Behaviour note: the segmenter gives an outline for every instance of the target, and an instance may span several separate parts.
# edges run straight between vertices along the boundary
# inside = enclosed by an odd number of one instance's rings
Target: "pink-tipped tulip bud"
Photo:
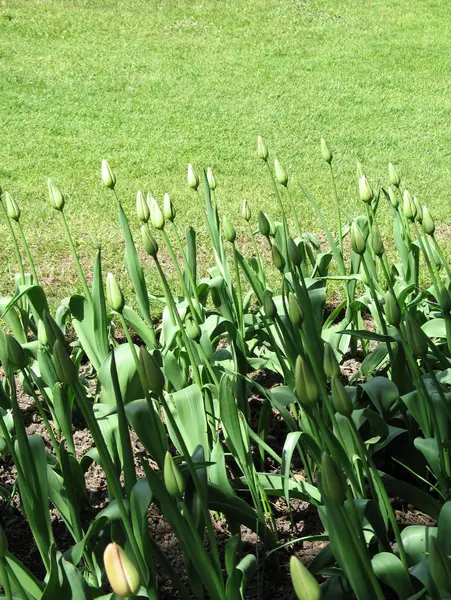
[[[108,273],[106,280],[106,297],[108,305],[116,312],[121,313],[123,309],[125,304],[125,300],[122,292],[118,284],[116,279],[112,273]]]
[[[373,197],[373,192],[365,175],[362,175],[359,179],[359,193],[360,199],[364,202],[368,204],[372,201]]]
[[[106,187],[110,189],[114,189],[116,182],[116,177],[109,165],[108,161],[103,158],[101,165],[101,176],[102,182]]]
[[[63,210],[65,203],[64,197],[60,189],[52,179],[48,179],[48,183],[49,199],[51,204],[54,209],[61,212]]]
[[[257,147],[257,154],[260,159],[266,162],[268,158],[269,153],[267,148],[261,136],[258,136]]]
[[[394,186],[395,187],[399,187],[401,181],[399,176],[395,168],[392,163],[389,163],[388,168],[390,184]]]
[[[188,165],[188,171],[187,178],[189,187],[195,191],[198,189],[199,183],[199,178],[194,169],[191,163],[189,164]]]
[[[136,197],[136,208],[138,219],[143,223],[147,223],[150,217],[150,212],[149,207],[147,203],[141,190],[138,190]]]
[[[329,149],[327,144],[325,140],[321,137],[321,143],[320,141],[322,158],[329,164],[331,164],[333,157],[333,155]]]
[[[5,191],[4,195],[4,199],[6,204],[7,214],[9,218],[17,222],[19,221],[21,215],[21,211],[16,201],[11,197],[9,193]]]
[[[139,574],[135,566],[128,557],[123,549],[117,543],[109,543],[104,552],[104,564],[107,577],[112,588],[115,594],[122,598],[125,598],[136,595],[140,587],[140,579]]]
[[[274,160],[275,175],[277,180],[282,186],[287,187],[288,181],[288,177],[285,171],[277,159]]]

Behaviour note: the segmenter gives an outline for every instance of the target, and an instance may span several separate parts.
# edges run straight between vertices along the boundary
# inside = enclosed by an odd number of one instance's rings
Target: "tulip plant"
[[[8,539],[0,527],[0,583],[6,600],[160,598],[158,573],[164,572],[179,598],[244,600],[249,581],[263,599],[262,582],[271,557],[283,547],[274,516],[273,501],[283,499],[293,516],[292,500],[304,500],[316,509],[325,532],[316,539],[325,543],[307,569],[295,555],[305,538],[292,539],[291,579],[297,599],[451,598],[451,338],[451,272],[430,212],[405,186],[395,167],[389,164],[387,184],[376,188],[358,164],[358,197],[353,218],[342,207],[334,173],[334,156],[323,139],[318,153],[330,178],[337,223],[328,225],[319,204],[304,186],[295,189],[287,172],[258,137],[257,156],[274,194],[274,215],[255,210],[250,201],[243,202],[241,228],[220,212],[221,193],[211,168],[200,174],[188,165],[187,191],[199,205],[213,258],[204,278],[198,272],[196,230],[181,227],[170,195],[159,200],[138,190],[135,215],[126,215],[116,175],[104,159],[100,177],[120,222],[125,248],[125,263],[133,294],[126,298],[113,272],[104,274],[100,247],[95,248],[93,268],[80,262],[65,214],[71,206],[54,180],[48,182],[50,205],[57,213],[79,276],[81,293],[65,299],[55,311],[49,304],[22,227],[20,206],[5,190],[0,203],[15,252],[18,270],[11,296],[0,298],[0,366],[0,452],[15,465],[15,487],[1,492],[9,501],[18,496],[20,508],[30,527],[47,576],[40,581],[8,549]],[[150,505],[161,512],[178,542],[185,570],[176,569],[156,539],[147,517]],[[104,471],[109,501],[103,511],[93,514],[84,476],[92,462]],[[48,442],[27,432],[18,400],[19,391],[29,396],[45,428]],[[394,498],[427,514],[438,525],[402,527],[395,511]],[[94,447],[80,457],[72,424],[74,416],[88,427]],[[301,213],[312,209],[325,235],[326,243],[302,229]],[[63,548],[51,527],[50,513],[56,511],[73,541]],[[349,355],[360,360],[360,369],[351,382],[344,379],[340,365]],[[325,311],[329,282],[342,286],[341,300],[331,313]],[[242,526],[254,531],[259,541],[254,552],[243,552]],[[274,373],[280,385],[267,389],[254,374],[260,370]],[[224,549],[219,546],[215,520],[226,522],[230,534]],[[163,295],[159,296],[145,282],[149,268],[156,272]],[[260,398],[257,418],[251,413],[250,398]],[[144,451],[136,452],[130,431],[135,433]],[[141,262],[138,246],[150,259]],[[272,434],[277,420],[279,440]]]

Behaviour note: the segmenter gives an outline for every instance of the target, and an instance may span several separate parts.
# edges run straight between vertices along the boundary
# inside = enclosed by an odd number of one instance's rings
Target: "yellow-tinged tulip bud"
[[[424,230],[427,235],[433,236],[435,232],[435,224],[431,216],[427,206],[423,206],[423,213],[422,218],[423,216],[422,225]]]
[[[329,343],[325,343],[324,348],[324,370],[326,375],[329,379],[333,376],[339,376],[341,372],[335,353],[332,347]]]
[[[351,242],[352,250],[356,253],[360,255],[364,255],[366,248],[366,242],[362,232],[360,228],[356,222],[353,222],[351,226]]]
[[[278,182],[285,187],[287,187],[288,181],[288,177],[285,171],[276,158],[274,161],[275,175]]]
[[[10,195],[6,190],[4,196],[6,204],[7,214],[9,218],[17,222],[20,220],[21,211],[17,203]]]
[[[136,197],[136,208],[138,219],[143,223],[147,223],[150,217],[150,212],[149,207],[147,203],[141,190],[138,190]]]
[[[61,382],[74,387],[78,384],[78,374],[74,363],[72,362],[61,341],[57,339],[53,347],[53,356],[55,367],[58,377]]]
[[[48,187],[50,203],[55,210],[62,211],[64,207],[65,203],[64,197],[60,189],[52,179],[48,179]]]
[[[216,181],[213,173],[211,168],[209,167],[208,166],[207,173],[207,179],[210,190],[215,190],[216,188]]]
[[[152,235],[147,227],[144,224],[141,228],[141,234],[144,248],[147,253],[154,258],[156,258],[158,251],[158,243]]]
[[[181,498],[183,495],[185,487],[184,479],[173,458],[168,451],[165,456],[164,465],[164,472],[163,470],[165,486],[167,490],[170,495],[176,498]]]
[[[258,136],[257,147],[257,153],[258,157],[264,161],[267,161],[269,153],[267,148],[261,136]]]
[[[331,379],[331,388],[335,410],[341,415],[349,418],[352,414],[353,410],[353,406],[350,398],[346,390],[338,376],[333,375]]]
[[[409,191],[405,188],[403,196],[403,212],[407,219],[414,221],[416,214],[416,207],[413,201],[413,199]]]
[[[111,169],[106,159],[102,159],[101,168],[101,175],[102,183],[110,189],[114,189],[116,183],[116,179],[115,175]]]
[[[362,175],[359,179],[359,195],[361,200],[366,203],[370,203],[373,198],[373,192],[365,175]]]
[[[151,197],[149,202],[150,214],[150,220],[152,225],[155,229],[162,230],[164,229],[165,219],[163,214],[155,198]]]
[[[164,194],[163,205],[163,214],[166,220],[173,222],[175,219],[176,215],[176,211],[175,207],[167,193]]]
[[[319,394],[317,385],[309,366],[301,356],[298,356],[295,367],[295,388],[297,397],[300,403],[305,407],[310,407],[316,404],[318,400]]]
[[[125,300],[122,292],[118,284],[116,279],[112,273],[108,273],[106,280],[106,297],[108,305],[115,311],[121,313],[123,309],[125,304]]]
[[[138,571],[125,552],[117,543],[109,543],[104,552],[104,565],[108,580],[115,594],[123,598],[136,595],[140,587],[140,579]]]
[[[395,168],[392,163],[389,163],[388,168],[390,184],[396,187],[399,187],[400,183],[400,178]]]
[[[141,368],[144,374],[148,390],[149,390],[158,395],[163,391],[165,384],[165,378],[161,368],[155,359],[147,350],[145,346],[141,346],[139,352],[139,357]]]
[[[325,451],[322,456],[321,465],[321,490],[323,495],[327,498],[341,504],[345,499],[347,484],[342,471],[340,468],[330,456]]]
[[[321,146],[321,150],[322,158],[329,164],[331,164],[333,157],[333,155],[329,149],[326,142],[322,137],[320,142]]]
[[[242,214],[243,218],[248,222],[250,221],[251,217],[251,211],[249,206],[246,200],[243,201]]]
[[[194,170],[192,164],[188,164],[188,173],[187,178],[189,187],[195,191],[198,189],[199,183],[199,178],[198,176]]]
[[[393,207],[396,208],[399,206],[399,197],[395,190],[389,186],[388,189],[388,193],[390,201]]]
[[[234,244],[236,239],[236,232],[231,222],[226,215],[223,218],[223,231],[225,239],[232,244]]]
[[[292,556],[290,560],[290,574],[294,590],[298,600],[321,600],[321,587],[312,574],[295,556]]]

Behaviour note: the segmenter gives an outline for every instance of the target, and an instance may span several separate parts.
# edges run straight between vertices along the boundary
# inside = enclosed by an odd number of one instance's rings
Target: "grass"
[[[451,17],[451,4],[432,0],[407,0],[401,5],[383,0],[305,0],[194,0],[129,0],[124,3],[102,0],[0,0],[0,184],[21,204],[24,222],[42,279],[60,299],[79,288],[75,271],[54,212],[47,203],[46,177],[54,177],[67,196],[67,215],[84,262],[89,265],[93,252],[92,235],[102,243],[106,267],[121,276],[123,247],[112,198],[100,184],[100,159],[107,158],[118,176],[118,192],[137,232],[134,201],[137,188],[148,189],[159,199],[169,191],[177,207],[179,224],[200,222],[199,208],[186,184],[186,164],[191,161],[198,170],[211,165],[218,183],[218,196],[231,220],[239,224],[242,198],[247,198],[255,214],[260,207],[277,217],[272,187],[255,151],[257,134],[261,134],[289,174],[305,230],[319,232],[319,225],[302,198],[298,184],[305,183],[331,220],[335,220],[327,170],[320,157],[319,140],[324,135],[333,151],[340,195],[348,213],[362,212],[356,197],[355,162],[360,159],[373,183],[385,178],[388,160],[396,163],[415,195],[428,204],[439,221],[449,219],[451,103],[447,81],[449,70],[447,26]],[[4,223],[0,220],[1,248],[0,293],[11,293],[11,282],[16,266]]]

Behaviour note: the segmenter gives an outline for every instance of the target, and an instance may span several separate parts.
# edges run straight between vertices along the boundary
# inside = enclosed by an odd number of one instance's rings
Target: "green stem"
[[[77,268],[80,280],[83,286],[86,298],[91,305],[92,303],[92,299],[82,267],[72,239],[72,238],[66,218],[64,212],[61,210],[60,212],[62,224],[70,247],[71,252]]]
[[[195,295],[199,310],[201,313],[200,303],[198,295],[196,282],[194,280],[193,275],[189,266],[187,256],[180,237],[178,229],[175,223],[176,222],[172,222],[172,228],[173,228],[178,246],[182,255],[186,273],[191,285],[193,294]]]
[[[0,558],[0,578],[5,595],[6,600],[13,600],[12,592],[8,574],[5,565],[5,558]]]
[[[236,305],[239,326],[239,330],[244,341],[245,334],[245,330],[243,312],[243,304],[241,283],[236,245],[233,242],[233,254],[234,260],[235,272],[237,291],[237,307]]]
[[[39,282],[37,274],[32,256],[20,221],[18,221],[17,224],[19,231],[20,236],[26,253],[31,271],[33,275],[34,281],[39,286]]]
[[[338,225],[339,245],[339,249],[342,256],[343,256],[343,249],[342,230],[341,209],[339,205],[337,192],[336,183],[334,172],[332,166],[332,162],[329,163],[333,194],[333,198],[337,206]]]
[[[22,283],[25,283],[24,270],[23,262],[19,247],[17,241],[12,224],[8,216],[7,211],[0,197],[0,204],[4,212],[7,224],[12,240],[15,251],[18,264],[19,272],[21,277]]]
[[[437,282],[436,274],[433,268],[424,244],[422,236],[415,221],[412,222],[419,243],[424,256],[425,261],[430,275],[431,277],[435,293],[436,300],[439,301],[439,291],[441,286],[439,279]]]

